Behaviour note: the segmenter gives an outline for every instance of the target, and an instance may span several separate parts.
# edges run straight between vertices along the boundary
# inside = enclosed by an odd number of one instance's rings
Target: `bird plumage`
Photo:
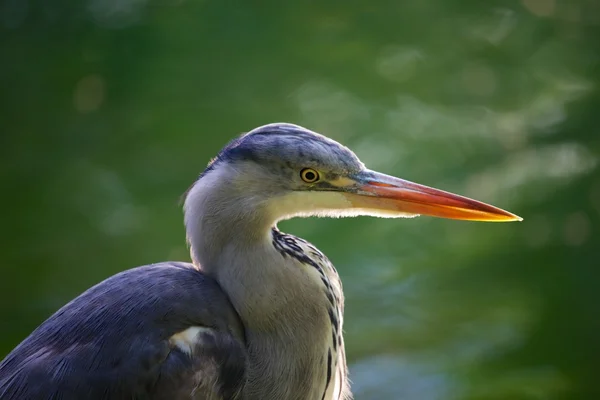
[[[325,364],[326,373],[325,386],[321,399],[346,399],[350,397],[348,374],[346,363],[344,343],[342,332],[343,324],[344,299],[341,280],[335,268],[327,258],[314,246],[302,239],[281,232],[274,227],[272,231],[273,239],[272,245],[284,258],[290,257],[301,263],[312,275],[312,279],[319,280],[323,283],[323,294],[327,297],[328,303],[326,307],[330,322],[331,339],[327,345],[327,356]]]
[[[316,205],[293,198],[296,193],[307,188],[295,176],[295,170],[306,165],[321,168],[330,176],[362,168],[362,164],[350,150],[325,137],[291,124],[274,124],[255,130],[233,141],[212,161],[186,195],[185,221],[195,267],[181,264],[163,264],[135,269],[112,277],[89,290],[64,307],[36,330],[4,360],[0,367],[0,398],[13,399],[23,395],[36,399],[46,392],[65,398],[124,398],[128,396],[161,399],[162,393],[173,398],[273,400],[342,399],[349,397],[342,330],[343,295],[338,274],[326,257],[306,241],[280,232],[274,226],[278,220],[311,210]],[[188,327],[211,327],[212,332],[198,335],[196,346],[188,353],[171,338]],[[182,283],[183,275],[189,275],[189,281]],[[210,310],[223,310],[224,315],[220,315]]]
[[[186,234],[194,264],[164,263],[128,270],[96,285],[59,310],[31,334],[0,363],[0,400],[76,399],[317,400],[348,400],[350,396],[342,332],[344,301],[341,283],[335,268],[323,254],[305,240],[279,232],[277,221],[298,216],[345,216],[366,215],[388,217],[413,216],[420,213],[448,218],[510,222],[520,217],[483,203],[368,170],[348,148],[319,134],[293,124],[270,124],[256,129],[230,142],[211,162],[187,193],[184,207]]]
[[[0,399],[21,400],[55,399],[68,400],[93,399],[238,399],[244,382],[245,364],[245,343],[243,326],[231,304],[216,282],[188,263],[161,263],[128,270],[112,277],[91,288],[63,307],[41,325],[0,363]],[[191,357],[169,338],[191,326],[209,327],[211,331],[202,333]],[[195,398],[191,395],[194,390],[199,394]]]
[[[274,227],[279,220],[300,215],[316,214],[333,207],[340,195],[324,186],[320,196],[301,180],[296,171],[306,167],[318,168],[329,180],[365,168],[356,156],[348,149],[327,138],[291,124],[275,124],[256,129],[227,145],[189,191],[185,203],[185,222],[193,260],[208,274],[215,277],[228,295],[245,326],[248,351],[248,373],[245,394],[247,399],[310,399],[327,400],[348,398],[343,342],[341,338],[343,297],[339,277],[329,261],[314,247],[300,239],[278,233]]]

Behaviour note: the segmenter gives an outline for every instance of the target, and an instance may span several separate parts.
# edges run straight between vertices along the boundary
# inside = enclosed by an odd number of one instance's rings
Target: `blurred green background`
[[[0,156],[1,208],[0,356],[4,356],[44,319],[86,288],[123,269],[164,260],[189,260],[178,199],[206,164],[229,139],[258,125],[278,121],[298,123],[349,145],[370,168],[493,203],[525,217],[522,223],[484,224],[420,218],[408,220],[353,219],[339,220],[294,220],[280,224],[282,229],[312,241],[331,258],[342,276],[347,297],[345,331],[353,388],[357,399],[600,399],[600,234],[600,187],[598,115],[600,111],[600,1],[591,0],[460,1],[456,0],[308,2],[203,0],[0,0]]]

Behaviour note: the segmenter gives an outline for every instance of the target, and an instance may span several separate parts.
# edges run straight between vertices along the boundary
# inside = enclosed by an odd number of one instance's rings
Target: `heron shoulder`
[[[64,399],[86,398],[91,399],[105,398],[106,392],[118,398],[161,393],[182,393],[182,397],[172,396],[164,398],[189,398],[192,390],[239,392],[245,367],[244,332],[237,314],[216,282],[188,263],[161,263],[132,269],[113,276],[86,291],[63,307],[42,324],[0,363],[0,399],[35,398],[53,393]]]

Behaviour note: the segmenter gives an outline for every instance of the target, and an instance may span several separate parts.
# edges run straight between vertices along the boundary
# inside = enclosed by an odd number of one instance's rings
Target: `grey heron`
[[[344,303],[342,285],[333,264],[315,247],[300,238],[278,231],[277,221],[294,217],[322,216],[341,217],[364,215],[380,217],[409,217],[421,214],[453,219],[484,221],[517,221],[520,217],[484,203],[369,170],[352,151],[333,140],[294,124],[278,123],[261,126],[231,141],[209,164],[186,194],[184,206],[184,220],[193,263],[165,262],[131,269],[113,276],[84,292],[47,319],[0,363],[0,400],[74,399],[339,400],[351,398],[342,332]]]

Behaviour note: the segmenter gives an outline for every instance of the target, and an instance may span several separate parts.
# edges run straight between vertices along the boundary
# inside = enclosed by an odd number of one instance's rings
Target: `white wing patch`
[[[185,353],[191,355],[196,345],[200,343],[201,337],[200,333],[213,333],[213,330],[210,328],[194,326],[188,328],[173,335],[169,338],[169,342],[172,347],[176,347]]]

